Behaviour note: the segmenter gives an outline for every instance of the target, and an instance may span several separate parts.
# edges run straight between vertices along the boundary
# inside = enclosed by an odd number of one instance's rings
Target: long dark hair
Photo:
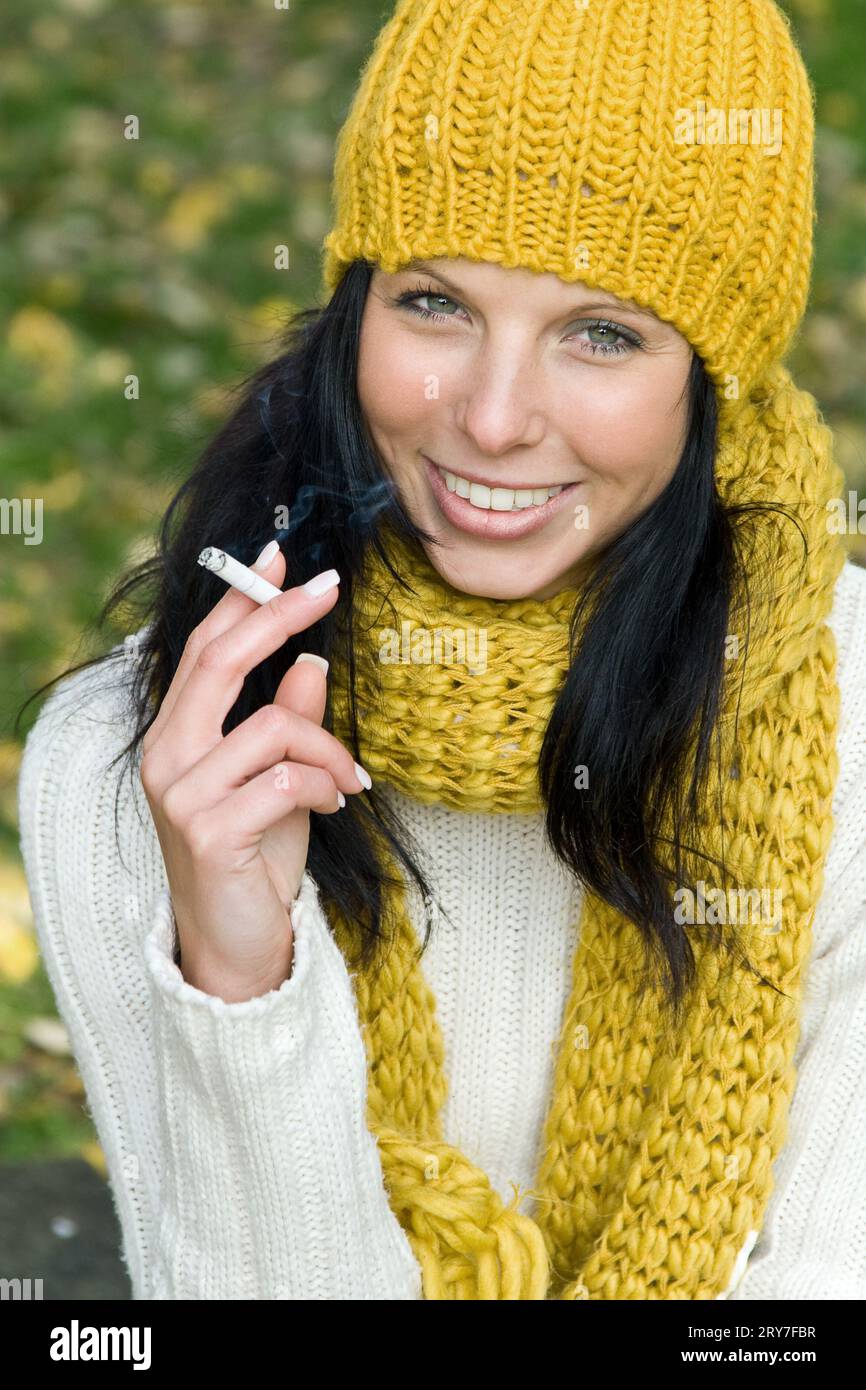
[[[665,884],[672,877],[654,852],[664,810],[692,770],[689,791],[675,803],[676,881],[682,885],[680,851],[692,838],[725,676],[724,645],[735,581],[742,574],[734,513],[765,509],[765,503],[724,508],[713,481],[718,432],[715,389],[695,353],[686,387],[689,399],[687,438],[676,472],[658,499],[597,556],[580,600],[592,613],[552,712],[537,769],[550,844],[577,879],[636,923],[644,942],[646,960],[675,1014],[695,976],[694,956],[685,931],[675,923]],[[365,425],[355,389],[360,329],[373,266],[356,260],[326,305],[296,312],[285,329],[280,355],[236,385],[239,402],[173,498],[160,525],[156,553],[119,578],[91,628],[98,630],[121,604],[141,614],[134,662],[125,646],[67,668],[32,694],[19,711],[59,680],[101,662],[119,661],[131,685],[136,728],[120,755],[132,775],[142,742],[175,673],[187,640],[215,603],[214,581],[196,562],[205,545],[219,545],[249,565],[270,538],[284,508],[287,524],[275,533],[286,543],[286,589],[331,566],[342,576],[340,598],[326,618],[291,639],[250,673],[222,728],[225,734],[271,700],[283,675],[303,649],[331,659],[340,640],[350,675],[353,668],[352,591],[371,545],[400,586],[412,587],[390,564],[380,533],[386,523],[407,538],[434,544],[436,539],[415,525],[383,468]],[[307,866],[324,902],[358,925],[359,963],[369,964],[385,932],[382,888],[389,880],[374,843],[382,836],[431,909],[437,907],[417,847],[375,786],[364,798],[350,798],[338,817],[312,812]],[[351,750],[360,762],[355,694],[350,678],[348,696]],[[580,763],[591,767],[589,786],[576,795],[572,769]],[[433,923],[428,910],[422,952]]]

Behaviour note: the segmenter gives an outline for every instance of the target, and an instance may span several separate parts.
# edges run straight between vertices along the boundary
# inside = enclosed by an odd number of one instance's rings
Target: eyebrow
[[[627,311],[637,317],[656,324],[660,322],[656,315],[631,301],[625,301],[614,298],[599,298],[576,306],[574,310],[566,310],[565,313],[604,310],[611,312]],[[395,273],[424,272],[436,279],[462,298],[466,292],[439,271],[434,269],[426,260],[412,260],[403,266]]]

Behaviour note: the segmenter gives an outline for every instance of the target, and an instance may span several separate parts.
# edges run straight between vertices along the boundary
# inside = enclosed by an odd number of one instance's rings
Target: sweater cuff
[[[228,1002],[187,982],[175,960],[179,944],[177,927],[169,886],[163,885],[154,902],[151,927],[143,943],[144,959],[152,981],[164,1005],[178,1021],[184,1015],[185,1025],[204,1036],[209,1029],[219,1025],[240,1030],[254,1028],[256,1022],[279,1019],[300,1042],[307,1037],[314,1020],[315,1004],[309,978],[314,971],[320,935],[329,931],[312,878],[305,872],[298,895],[290,909],[293,937],[292,974],[279,987],[247,1000]]]

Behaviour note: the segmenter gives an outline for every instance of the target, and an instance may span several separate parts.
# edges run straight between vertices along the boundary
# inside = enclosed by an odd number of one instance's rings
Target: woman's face
[[[578,581],[590,560],[656,499],[675,472],[686,436],[691,345],[673,326],[606,293],[544,273],[462,258],[438,258],[389,275],[375,268],[362,320],[358,376],[359,401],[372,439],[411,519],[441,542],[426,551],[442,578],[460,591],[498,599],[545,598]],[[557,497],[543,504],[543,491],[562,488]]]

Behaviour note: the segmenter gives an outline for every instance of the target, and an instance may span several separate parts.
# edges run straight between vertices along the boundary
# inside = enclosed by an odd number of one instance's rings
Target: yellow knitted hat
[[[674,325],[700,354],[719,396],[720,423],[735,414],[766,366],[783,358],[805,307],[810,277],[813,221],[813,99],[809,79],[784,15],[771,0],[567,0],[402,0],[377,39],[337,145],[334,176],[335,224],[324,240],[323,285],[331,292],[352,260],[365,257],[392,273],[412,258],[460,256],[548,272],[634,300]]]

